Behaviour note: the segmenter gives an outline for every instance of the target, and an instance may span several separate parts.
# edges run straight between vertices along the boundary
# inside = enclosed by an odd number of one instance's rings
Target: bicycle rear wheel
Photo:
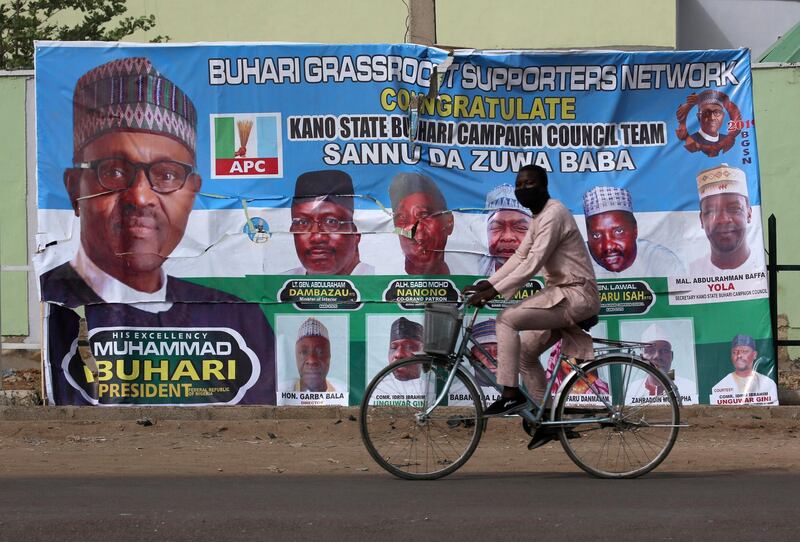
[[[633,478],[651,471],[667,457],[676,440],[680,421],[679,402],[671,384],[663,373],[641,360],[623,357],[611,357],[590,362],[583,369],[584,374],[573,373],[565,385],[556,407],[555,419],[575,423],[560,428],[560,440],[567,454],[584,471],[601,478]]]
[[[450,372],[444,361],[429,356],[419,355],[386,367],[368,384],[360,409],[360,428],[362,439],[369,453],[382,468],[399,477],[407,479],[437,479],[453,472],[468,460],[478,445],[484,426],[481,397],[468,377],[459,369],[451,386],[447,399],[427,416],[422,416],[442,390]]]

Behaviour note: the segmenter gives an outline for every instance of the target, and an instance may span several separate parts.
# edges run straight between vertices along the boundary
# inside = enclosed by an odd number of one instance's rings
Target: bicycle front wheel
[[[468,377],[459,369],[444,401],[429,414],[424,414],[444,387],[451,369],[444,361],[421,354],[386,367],[368,384],[360,409],[360,430],[363,441],[369,453],[382,468],[399,477],[407,479],[435,479],[454,472],[466,462],[477,447],[484,426],[481,397]]]
[[[641,360],[623,357],[611,357],[590,362],[579,372],[573,373],[565,385],[557,403],[555,419],[574,423],[559,428],[562,445],[569,457],[584,471],[601,478],[633,478],[651,471],[667,457],[676,440],[680,421],[679,402],[671,384],[663,373]]]

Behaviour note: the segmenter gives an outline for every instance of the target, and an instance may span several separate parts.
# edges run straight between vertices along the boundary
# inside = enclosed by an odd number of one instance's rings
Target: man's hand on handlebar
[[[480,280],[478,283],[466,286],[463,290],[463,295],[468,296],[475,294],[475,293],[484,291],[492,287],[491,283],[487,280]]]
[[[480,308],[484,306],[488,302],[498,296],[499,294],[492,284],[486,280],[482,280],[476,284],[465,287],[463,291],[464,295],[469,296],[466,301],[468,305]]]

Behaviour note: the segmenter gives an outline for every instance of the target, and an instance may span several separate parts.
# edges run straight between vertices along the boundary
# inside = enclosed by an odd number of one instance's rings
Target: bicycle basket
[[[462,322],[462,316],[458,308],[451,304],[433,303],[426,305],[424,321],[424,351],[429,354],[450,355],[453,351],[457,341]]]

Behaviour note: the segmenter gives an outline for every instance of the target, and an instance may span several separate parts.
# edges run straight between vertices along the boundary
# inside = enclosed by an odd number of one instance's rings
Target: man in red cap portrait
[[[395,228],[400,237],[400,245],[405,257],[405,272],[410,275],[449,275],[451,270],[445,260],[445,250],[448,238],[452,234],[454,226],[453,216],[448,210],[443,194],[430,178],[416,173],[401,173],[394,177],[389,190]]]

